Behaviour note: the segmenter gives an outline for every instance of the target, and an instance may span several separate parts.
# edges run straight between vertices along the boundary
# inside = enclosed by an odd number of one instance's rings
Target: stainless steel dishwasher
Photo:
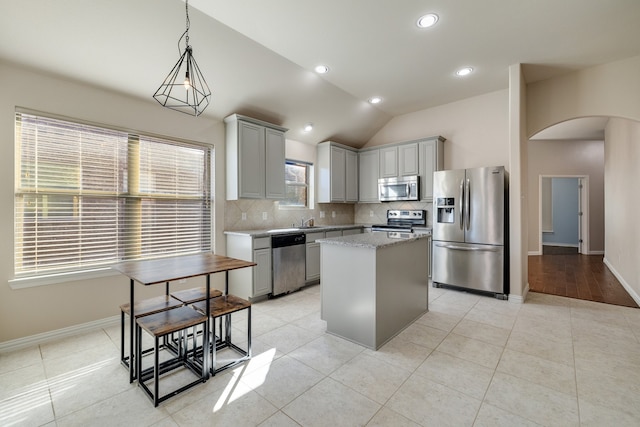
[[[303,286],[305,282],[306,273],[305,269],[306,255],[306,237],[304,233],[293,233],[293,234],[272,235],[273,287],[273,296],[275,296],[297,290]]]

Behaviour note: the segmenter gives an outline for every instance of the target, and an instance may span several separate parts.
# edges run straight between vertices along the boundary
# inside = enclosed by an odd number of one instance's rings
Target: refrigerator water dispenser
[[[455,208],[454,210],[455,202],[455,198],[437,198],[436,204],[437,214],[437,223],[455,223]]]

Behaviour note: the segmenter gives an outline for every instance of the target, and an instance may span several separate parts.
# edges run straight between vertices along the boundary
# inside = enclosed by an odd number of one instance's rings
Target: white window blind
[[[211,251],[210,199],[210,153],[207,147],[67,121],[18,112],[16,118],[15,245],[15,277],[34,276],[93,268],[121,261]]]

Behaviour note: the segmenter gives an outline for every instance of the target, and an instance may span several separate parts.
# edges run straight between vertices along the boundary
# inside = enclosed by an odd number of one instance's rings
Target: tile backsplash
[[[299,226],[302,219],[314,218],[315,225],[345,225],[354,223],[354,204],[318,204],[312,209],[280,208],[277,201],[259,199],[244,199],[235,201],[226,201],[225,210],[225,230],[246,230],[270,228],[285,228],[293,225]]]
[[[432,203],[412,202],[368,203],[346,204],[337,203],[331,204],[316,204],[315,209],[302,209],[280,208],[278,202],[259,199],[243,199],[235,201],[226,201],[225,210],[225,230],[247,230],[271,228],[283,228],[300,225],[301,219],[307,220],[313,218],[316,225],[376,224],[386,223],[386,210],[391,209],[427,209],[427,220],[429,227],[432,223]]]
[[[427,211],[427,225],[431,227],[432,221],[432,203],[418,202],[387,202],[383,203],[361,203],[355,204],[355,209],[354,222],[358,224],[381,224],[386,223],[386,218],[387,210],[392,209],[410,209],[412,210],[423,209]]]

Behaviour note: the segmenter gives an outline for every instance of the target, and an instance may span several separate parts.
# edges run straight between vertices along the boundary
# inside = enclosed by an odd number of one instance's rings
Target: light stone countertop
[[[315,241],[324,244],[374,249],[395,245],[402,244],[420,239],[427,239],[432,236],[429,234],[416,234],[396,232],[373,232],[326,239],[319,239]]]
[[[311,233],[318,232],[323,232],[337,230],[345,230],[349,229],[371,227],[371,225],[359,224],[353,224],[349,225],[319,225],[311,227],[294,227],[288,228],[282,227],[278,227],[271,229],[236,230],[228,230],[224,231],[224,234],[233,235],[239,235],[255,237],[266,237],[279,234],[283,234],[297,232]]]

